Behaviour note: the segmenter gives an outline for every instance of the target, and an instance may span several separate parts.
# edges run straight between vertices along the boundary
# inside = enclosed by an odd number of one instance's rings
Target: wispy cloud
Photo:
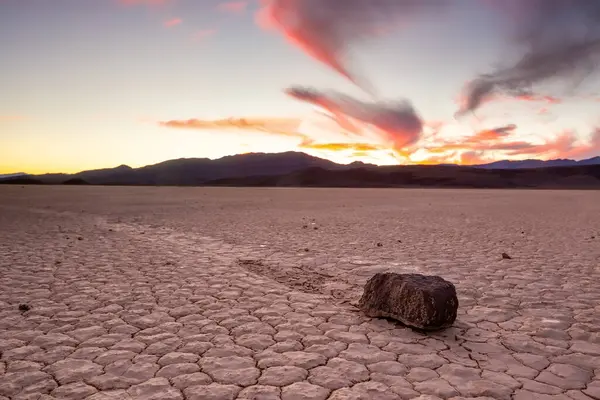
[[[217,7],[219,11],[233,13],[240,13],[246,10],[246,9],[248,5],[248,1],[227,1],[229,2],[224,2],[218,5]]]
[[[547,114],[550,108],[563,102],[565,98],[534,92],[532,85],[552,79],[567,83],[575,78],[584,78],[600,68],[597,59],[600,55],[600,2],[587,0],[531,0],[527,1],[485,0],[487,4],[506,12],[498,15],[513,20],[517,35],[504,37],[509,41],[517,38],[527,51],[513,66],[477,77],[463,91],[458,115],[475,110],[484,103],[512,99],[520,102],[535,103],[533,114]],[[377,94],[368,77],[356,70],[352,62],[348,49],[363,39],[381,34],[381,28],[401,24],[417,14],[433,16],[456,6],[462,2],[451,0],[265,0],[256,20],[261,27],[277,31],[293,45],[310,57],[346,78],[376,100]],[[540,144],[510,138],[517,127],[513,125],[483,131],[470,138],[453,142],[439,140],[438,129],[426,125],[407,99],[393,105],[374,100],[367,102],[336,92],[315,89],[293,88],[286,91],[289,95],[319,107],[343,130],[359,136],[377,135],[399,154],[410,154],[430,144],[429,150],[442,156],[452,153],[468,164],[484,158],[492,151],[513,155],[539,155],[543,156],[573,154],[588,149],[587,144],[581,145],[573,132],[552,137]],[[523,18],[514,18],[513,11]]]
[[[564,99],[554,96],[529,93],[524,93],[512,96],[495,93],[490,93],[478,99],[478,108],[488,104],[492,104],[510,102],[537,103],[546,104],[546,107],[564,103]],[[461,115],[468,111],[475,111],[469,109],[469,102],[473,100],[468,95],[470,88],[476,83],[470,82],[465,85],[462,93],[458,96],[458,100],[456,101],[459,105],[460,110],[456,115]]]
[[[516,130],[516,126],[510,125],[504,127],[482,131],[468,138],[453,142],[440,142],[424,148],[428,154],[432,155],[429,160],[433,159],[437,161],[444,160],[448,162],[452,160],[469,165],[493,161],[488,154],[493,151],[502,153],[503,157],[512,158],[536,157],[545,159],[558,158],[584,158],[600,152],[600,129],[594,129],[587,141],[582,141],[574,131],[568,130],[561,133],[540,143],[535,143],[530,141],[510,139],[510,135]]]
[[[165,21],[164,21],[163,25],[167,28],[170,28],[179,25],[183,23],[183,20],[180,18],[173,18]]]
[[[588,141],[582,143],[574,131],[570,130],[565,131],[554,138],[548,140],[542,144],[534,144],[528,143],[519,148],[509,151],[508,154],[512,156],[521,156],[525,155],[532,156],[541,156],[545,158],[577,158],[590,156],[594,153],[600,152],[600,128],[596,128],[592,133]]]
[[[272,0],[263,2],[263,7],[256,18],[263,28],[273,28],[278,31],[292,44],[309,56],[332,69],[352,82],[365,91],[373,93],[374,91],[367,77],[360,74],[349,63],[348,48],[364,37],[381,35],[382,27],[387,27],[400,19],[409,19],[419,9],[445,3],[439,0],[402,1],[394,0],[289,0]]]
[[[173,1],[175,0],[117,0],[118,3],[123,5],[130,6],[139,5],[156,6],[160,6],[175,2]]]
[[[217,29],[204,29],[194,32],[192,35],[192,40],[195,41],[202,41],[209,37],[213,36],[217,33]]]
[[[467,139],[465,143],[478,143],[484,141],[492,141],[501,139],[508,136],[516,130],[517,126],[513,124],[507,125],[490,129],[485,129],[478,132],[473,136]]]
[[[160,126],[172,128],[183,129],[201,130],[238,131],[242,130],[259,132],[269,134],[300,138],[306,141],[307,135],[297,132],[302,120],[291,118],[228,118],[230,119],[208,120],[197,119],[181,120],[174,120],[159,122]]]
[[[553,80],[568,83],[570,88],[574,89],[585,79],[600,68],[597,60],[600,55],[600,2],[586,0],[552,1],[543,0],[513,1],[496,0],[487,2],[504,12],[505,16],[513,20],[514,31],[511,39],[524,50],[522,56],[514,64],[491,71],[478,77],[466,88],[465,95],[466,99],[459,113],[476,110],[488,96],[498,93],[516,96],[530,93],[535,84]],[[520,16],[516,19],[515,12]]]
[[[160,126],[171,128],[181,129],[217,131],[247,131],[265,134],[298,139],[296,146],[301,149],[336,152],[349,151],[364,153],[389,149],[389,147],[381,144],[366,143],[358,142],[320,142],[316,139],[308,135],[299,131],[302,121],[294,118],[228,118],[230,119],[208,120],[195,119],[181,120],[174,120],[159,122]]]
[[[322,143],[308,142],[304,142],[299,145],[300,148],[316,150],[335,151],[349,151],[360,152],[364,154],[367,154],[372,151],[387,150],[386,146],[379,145],[367,143]]]
[[[499,151],[506,158],[536,157],[541,158],[585,158],[600,152],[600,128],[593,131],[588,140],[582,140],[572,131],[566,131],[541,143],[512,138],[518,127],[513,124],[482,130],[473,135],[456,141],[437,140],[428,146],[421,142],[412,149],[419,149],[425,157],[416,162],[426,164],[455,163],[466,165],[481,164],[494,161],[492,154],[496,156]],[[302,120],[294,118],[234,118],[214,120],[191,119],[185,120],[174,120],[159,122],[160,126],[177,129],[188,129],[192,130],[254,132],[264,134],[297,139],[296,148],[301,149],[330,152],[343,152],[349,156],[361,157],[383,151],[392,151],[397,159],[405,157],[411,163],[410,152],[396,149],[393,144],[385,141],[377,142],[369,142],[367,138],[359,135],[354,138],[342,137],[342,141],[323,141],[301,131]],[[435,128],[440,124],[432,124]]]
[[[408,101],[401,101],[393,103],[375,102],[365,102],[334,91],[323,91],[298,87],[293,87],[286,90],[287,94],[297,99],[320,107],[325,111],[329,113],[331,118],[342,128],[356,135],[365,135],[367,131],[376,133],[383,142],[389,143],[389,147],[399,151],[413,145],[419,140],[423,127],[423,122],[412,106]]]
[[[473,151],[467,151],[460,154],[460,159],[459,163],[462,165],[474,165],[485,164],[494,161],[494,160],[485,157],[483,152]]]

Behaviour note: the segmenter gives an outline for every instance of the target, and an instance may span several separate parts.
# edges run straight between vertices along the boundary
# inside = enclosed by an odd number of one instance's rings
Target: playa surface
[[[33,399],[224,399],[464,399],[600,399],[600,191],[419,190],[56,187],[0,187],[0,400]],[[437,333],[420,334],[386,320],[368,319],[354,307],[368,278],[378,271],[411,272],[439,275],[455,283],[460,298],[459,315],[454,327]]]

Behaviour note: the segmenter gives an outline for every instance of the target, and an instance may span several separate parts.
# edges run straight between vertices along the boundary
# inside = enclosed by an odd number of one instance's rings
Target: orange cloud
[[[300,138],[304,140],[308,140],[307,136],[301,133],[297,132],[301,122],[299,119],[289,118],[229,118],[231,119],[209,120],[192,119],[186,120],[175,120],[159,122],[159,126],[181,129],[206,130],[247,130],[292,137]]]
[[[222,3],[218,5],[218,10],[225,12],[234,13],[239,13],[245,11],[247,7],[248,3],[247,1],[230,1],[228,2]]]
[[[476,151],[468,151],[460,154],[460,165],[477,165],[489,163],[493,161],[493,160],[484,157],[484,153]]]
[[[592,133],[588,141],[582,143],[574,131],[566,131],[551,139],[547,140],[543,143],[533,143],[526,141],[506,141],[502,135],[494,139],[494,130],[483,131],[467,139],[454,143],[442,143],[437,146],[425,149],[429,154],[442,154],[430,157],[425,163],[433,161],[437,163],[449,162],[458,157],[458,162],[465,165],[483,164],[494,160],[485,157],[486,151],[497,151],[502,152],[508,157],[532,157],[549,159],[560,158],[583,158],[590,157],[600,152],[600,128],[596,128]],[[476,140],[482,138],[487,138],[487,140]],[[510,127],[509,131],[515,129]]]
[[[329,117],[343,129],[356,135],[362,135],[368,131],[375,133],[397,151],[403,151],[417,143],[423,130],[423,122],[408,100],[384,103],[385,102],[365,102],[332,90],[328,91],[322,91],[314,89],[301,87],[290,87],[284,92],[295,99],[320,107],[324,111],[329,113]]]
[[[182,24],[183,20],[179,18],[171,18],[173,19],[166,20],[163,24],[164,26],[168,28],[176,26]]]
[[[366,153],[372,151],[387,150],[388,146],[366,143],[356,143],[352,142],[346,143],[341,142],[325,143],[317,143],[314,139],[307,135],[298,131],[302,121],[294,118],[228,118],[230,119],[210,120],[191,119],[187,120],[175,120],[159,122],[160,126],[179,129],[206,130],[217,130],[221,131],[234,130],[240,130],[253,131],[275,135],[300,139],[299,148],[314,150],[337,152],[346,151],[350,151]]]
[[[453,163],[451,160],[456,157],[456,153],[454,152],[447,155],[439,156],[430,156],[423,160],[419,160],[418,164],[425,165],[433,165],[444,164]]]
[[[351,150],[355,152],[359,152],[365,154],[371,151],[385,150],[387,147],[372,144],[364,143],[314,143],[310,142],[308,143],[302,143],[300,146],[301,148],[317,150],[338,151],[344,151]]]
[[[594,153],[600,152],[600,128],[596,128],[592,133],[587,143],[580,143],[578,138],[573,131],[569,130],[562,133],[555,138],[549,140],[542,144],[532,144],[528,143],[520,148],[513,149],[507,153],[512,156],[526,155],[541,156],[552,158],[576,158],[590,156]]]
[[[491,151],[503,153],[505,157],[568,158],[587,158],[600,152],[600,128],[594,130],[588,141],[582,142],[574,132],[567,131],[542,143],[533,143],[522,140],[510,140],[510,135],[517,129],[516,125],[511,124],[504,126],[482,130],[471,136],[455,142],[438,141],[430,147],[419,146],[424,151],[425,159],[418,160],[418,164],[433,164],[456,163],[467,165],[485,164],[495,160],[486,155]],[[393,149],[393,144],[358,142],[353,141],[321,142],[306,134],[299,131],[302,121],[296,118],[255,118],[234,118],[214,120],[189,119],[159,122],[160,126],[178,129],[221,131],[253,131],[266,134],[294,138],[299,140],[296,146],[301,149],[331,152],[348,152],[352,156],[361,157],[385,150],[392,150],[398,160],[409,159],[415,148],[405,150]],[[434,129],[440,125],[432,123]]]
[[[517,125],[511,124],[507,125],[490,129],[481,130],[474,135],[457,142],[442,142],[441,143],[426,149],[429,153],[444,153],[450,151],[462,150],[473,151],[500,150],[508,148],[519,147],[523,142],[507,142],[501,141],[517,129]]]
[[[478,132],[473,136],[467,139],[467,142],[471,143],[483,141],[489,141],[498,140],[508,135],[516,130],[517,126],[513,124],[510,124],[505,126],[484,130]]]

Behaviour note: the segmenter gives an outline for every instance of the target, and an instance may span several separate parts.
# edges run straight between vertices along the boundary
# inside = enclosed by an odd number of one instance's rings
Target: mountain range
[[[600,157],[577,161],[565,159],[545,161],[537,160],[503,161],[473,166],[444,165],[378,166],[360,162],[344,165],[298,152],[279,153],[257,153],[229,156],[214,160],[204,158],[178,159],[138,168],[123,165],[113,168],[84,171],[73,174],[45,174],[41,175],[13,174],[9,176],[0,176],[0,183],[29,184],[111,185],[188,186],[302,186],[325,187],[470,187],[493,188],[600,188]]]

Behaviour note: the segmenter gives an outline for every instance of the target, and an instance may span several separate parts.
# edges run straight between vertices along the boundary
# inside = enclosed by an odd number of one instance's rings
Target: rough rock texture
[[[458,301],[454,285],[440,277],[415,274],[377,273],[367,282],[358,306],[368,317],[387,317],[395,319],[410,327],[426,330],[436,330],[450,327],[457,317]]]

